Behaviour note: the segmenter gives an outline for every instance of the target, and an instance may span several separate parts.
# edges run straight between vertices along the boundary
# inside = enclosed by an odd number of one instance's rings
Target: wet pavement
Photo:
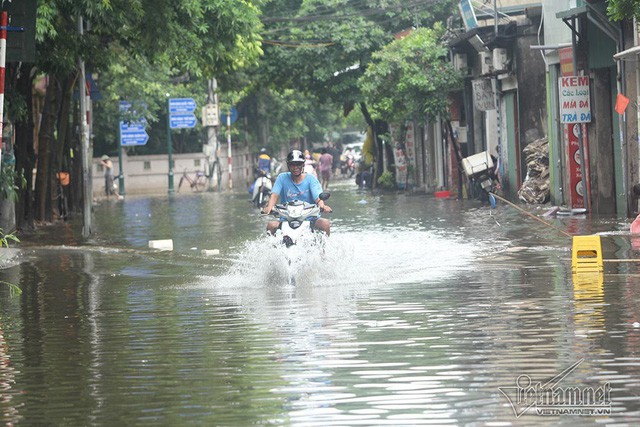
[[[95,207],[95,235],[82,245],[76,227],[68,225],[26,239],[12,265],[0,272],[0,279],[20,286],[22,295],[11,295],[8,287],[0,287],[0,418],[7,425],[406,425],[637,425],[640,421],[640,264],[606,262],[604,275],[571,277],[571,239],[501,203],[494,211],[476,201],[442,200],[423,195],[379,194],[359,191],[348,182],[338,182],[332,192],[332,234],[322,252],[315,247],[298,247],[298,257],[289,265],[286,250],[264,234],[265,221],[242,194],[183,194],[105,201]],[[605,259],[638,259],[628,232],[629,220],[577,216],[548,219],[553,225],[572,234],[601,234]],[[148,250],[148,240],[173,239],[174,252]],[[218,249],[219,255],[204,256],[201,251]],[[547,210],[528,208],[539,216]]]

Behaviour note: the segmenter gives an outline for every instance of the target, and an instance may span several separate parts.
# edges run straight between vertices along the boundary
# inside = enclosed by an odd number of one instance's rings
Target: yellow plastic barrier
[[[573,236],[572,253],[572,272],[575,274],[591,272],[603,272],[603,263],[601,241],[600,236],[594,235],[588,236]]]

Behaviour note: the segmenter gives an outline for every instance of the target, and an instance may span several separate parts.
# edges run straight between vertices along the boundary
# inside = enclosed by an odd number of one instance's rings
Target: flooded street
[[[604,276],[576,277],[571,276],[571,239],[501,203],[494,211],[476,201],[439,200],[429,196],[360,192],[349,183],[340,181],[331,192],[332,232],[323,253],[316,248],[291,248],[300,252],[291,266],[285,259],[285,249],[263,233],[266,222],[249,203],[247,194],[178,194],[174,196],[129,197],[124,201],[107,201],[96,206],[94,236],[87,245],[77,246],[70,228],[60,238],[24,243],[14,265],[0,271],[0,279],[20,286],[22,295],[11,295],[8,286],[0,287],[0,421],[6,425],[285,425],[308,426],[353,425],[639,425],[640,412],[640,263],[606,263]],[[578,215],[548,220],[570,234],[602,234],[604,259],[638,257],[627,232],[629,222],[612,218],[590,219]],[[544,403],[539,384],[553,384],[563,393],[593,394],[574,408],[584,415],[553,412],[566,406]],[[174,252],[148,250],[148,240],[173,238]],[[216,249],[220,255],[204,256],[200,251]],[[594,410],[605,416],[585,416],[584,411]]]

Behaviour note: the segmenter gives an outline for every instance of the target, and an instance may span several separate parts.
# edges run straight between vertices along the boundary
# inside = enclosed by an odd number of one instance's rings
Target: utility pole
[[[0,166],[1,168],[2,150],[2,143],[4,112],[4,87],[5,75],[6,41],[7,36],[8,14],[6,11],[2,11],[0,17],[0,92]]]
[[[501,96],[500,92],[501,86],[497,75],[495,75],[492,80],[492,84],[494,92],[494,99],[496,111],[497,135],[497,147],[496,147],[498,162],[497,175],[500,182],[502,183],[504,163],[502,145],[502,125],[501,102]],[[497,0],[493,0],[494,10],[494,31],[495,39],[498,40],[499,31],[498,24],[499,16],[498,18]]]
[[[168,100],[167,101],[167,141],[168,163],[168,193],[174,193],[174,179],[172,159],[172,152],[171,129],[171,99],[167,93]]]
[[[228,113],[226,117],[227,130],[228,156],[228,188],[231,192],[233,188],[232,179],[232,152],[231,129],[231,109],[230,107]]]
[[[219,179],[220,175],[220,165],[218,157],[219,146],[217,139],[217,128],[219,125],[219,118],[217,88],[217,82],[215,78],[208,79],[207,103],[202,110],[202,115],[203,125],[207,130],[207,140],[203,147],[203,151],[207,158],[207,166],[208,170],[206,171],[209,182],[209,189],[216,189],[220,191],[221,183]]]
[[[83,199],[83,221],[82,236],[85,238],[91,234],[91,217],[92,193],[90,171],[90,150],[88,132],[86,97],[86,86],[85,65],[83,59],[79,56],[78,63],[80,78],[78,79],[79,89],[80,117],[80,136],[82,152]],[[79,34],[82,38],[84,32],[83,27],[83,17],[79,15],[77,21]]]

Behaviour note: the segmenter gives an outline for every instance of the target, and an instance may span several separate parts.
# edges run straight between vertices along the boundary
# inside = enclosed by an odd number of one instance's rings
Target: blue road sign
[[[129,111],[133,105],[131,102],[127,101],[120,101],[119,104],[119,111],[122,112],[129,112]],[[146,103],[142,102],[143,103],[137,103],[137,106],[143,110],[147,110],[147,106]],[[138,115],[135,110],[129,113],[133,116],[138,116]]]
[[[191,113],[176,113],[170,115],[170,129],[183,128],[194,128],[197,122],[197,119],[195,115]]]
[[[173,98],[169,100],[169,111],[173,116],[173,113],[193,113],[196,108],[196,102],[191,98]]]
[[[120,122],[120,142],[122,146],[135,146],[144,145],[149,141],[149,136],[146,132],[144,124],[140,123],[128,123]]]
[[[143,118],[138,121],[127,122],[119,121],[120,131],[120,142],[121,146],[135,146],[144,145],[148,142],[149,138],[148,134],[146,132],[146,119]],[[126,112],[130,110],[132,106],[132,103],[127,101],[120,101],[119,108],[120,112]]]
[[[144,131],[137,131],[133,132],[121,133],[121,146],[135,146],[146,145],[149,139],[149,135]]]
[[[238,118],[238,112],[236,108],[231,106],[230,123],[234,123]],[[221,123],[225,125],[226,125],[227,121],[227,115],[224,111],[221,114]]]
[[[120,122],[120,129],[122,133],[127,132],[129,133],[139,131],[145,131],[146,127],[144,123],[142,122],[134,122],[132,123]]]

